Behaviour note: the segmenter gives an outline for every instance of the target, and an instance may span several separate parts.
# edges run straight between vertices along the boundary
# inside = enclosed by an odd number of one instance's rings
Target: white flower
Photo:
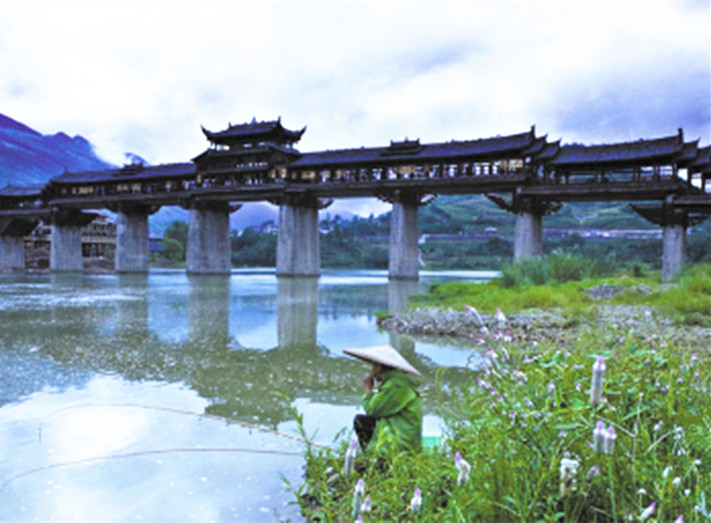
[[[507,321],[505,316],[499,307],[497,307],[495,318],[499,326],[499,328],[501,328],[505,325],[506,321]]]
[[[353,471],[354,460],[356,456],[357,452],[357,444],[355,439],[352,439],[349,445],[349,447],[345,454],[344,475],[347,477],[351,475]]]
[[[677,477],[674,478],[672,482],[675,487],[678,487],[681,483],[681,478],[677,476]]]
[[[590,398],[592,406],[596,406],[601,402],[604,376],[606,368],[605,361],[602,356],[598,356],[598,357],[593,365]]]
[[[643,521],[647,519],[651,516],[655,509],[658,503],[654,502],[651,504],[646,508],[644,510],[640,515],[639,517],[640,521]]]
[[[603,436],[604,442],[603,447],[604,445],[604,453],[609,455],[613,454],[614,450],[615,442],[617,437],[614,428],[611,424],[606,431]]]
[[[353,499],[353,511],[354,515],[357,514],[361,506],[362,502],[365,492],[365,483],[363,478],[360,478],[356,484],[354,488]]]
[[[562,497],[574,490],[575,478],[580,463],[576,460],[567,458],[562,458],[560,466],[560,492]]]
[[[460,452],[456,451],[454,461],[456,467],[459,471],[457,482],[458,487],[462,484],[467,482],[471,469],[471,465],[461,456]]]
[[[593,444],[594,450],[598,453],[604,452],[605,431],[605,427],[603,421],[599,420],[596,425],[593,431]]]
[[[662,476],[664,478],[666,478],[673,469],[671,466],[667,466],[663,471]]]
[[[594,464],[589,470],[586,476],[586,480],[590,481],[591,480],[600,475],[600,470],[598,466]]]
[[[371,499],[368,495],[368,497],[366,497],[360,508],[360,512],[363,513],[367,513],[371,512]]]
[[[684,521],[683,514],[680,514],[674,522],[675,523],[684,523]]]
[[[422,506],[422,496],[420,488],[416,488],[412,497],[410,501],[410,508],[411,512],[416,513],[420,513]]]

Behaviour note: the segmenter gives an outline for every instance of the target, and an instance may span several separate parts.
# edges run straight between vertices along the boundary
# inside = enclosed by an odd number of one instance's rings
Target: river
[[[303,470],[303,450],[294,413],[303,415],[303,427],[311,440],[328,445],[349,435],[368,365],[343,355],[344,348],[393,343],[432,381],[437,366],[463,367],[472,351],[467,348],[418,342],[377,330],[376,313],[383,310],[397,311],[407,304],[407,297],[434,282],[450,280],[473,281],[491,278],[495,273],[463,272],[422,273],[420,282],[389,282],[385,271],[325,271],[320,279],[276,279],[273,270],[234,270],[230,276],[187,276],[184,271],[156,270],[146,275],[0,275],[0,449],[0,521],[275,521],[300,520],[289,485],[298,488]],[[423,433],[437,435],[441,429],[438,416],[426,414]]]

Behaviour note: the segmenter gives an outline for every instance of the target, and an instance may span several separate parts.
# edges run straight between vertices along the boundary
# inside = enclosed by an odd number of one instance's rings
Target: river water
[[[407,304],[407,297],[436,281],[489,279],[494,273],[462,272],[422,273],[420,282],[389,282],[384,271],[326,271],[320,279],[277,279],[271,270],[234,271],[230,276],[189,277],[182,271],[161,270],[144,275],[0,275],[0,521],[269,521],[300,520],[289,485],[296,489],[301,482],[304,443],[300,441],[294,412],[301,413],[307,437],[325,445],[350,436],[350,422],[357,411],[367,364],[342,355],[345,348],[392,343],[432,380],[437,366],[462,367],[472,352],[470,348],[422,343],[377,330],[376,313],[383,310],[398,311]],[[425,415],[424,434],[437,434],[442,430],[436,414]]]

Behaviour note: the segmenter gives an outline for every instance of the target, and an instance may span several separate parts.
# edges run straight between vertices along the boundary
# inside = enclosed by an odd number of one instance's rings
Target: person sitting
[[[362,450],[403,450],[412,451],[422,448],[422,416],[421,397],[418,389],[420,372],[414,367],[397,351],[389,346],[378,346],[366,348],[347,349],[343,352],[349,355],[371,363],[373,368],[364,381],[365,392],[361,401],[366,413],[354,417],[354,428]]]

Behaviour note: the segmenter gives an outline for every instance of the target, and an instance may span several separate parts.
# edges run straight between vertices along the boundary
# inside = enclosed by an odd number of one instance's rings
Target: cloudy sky
[[[686,139],[709,144],[711,121],[711,1],[499,1],[247,2],[211,0],[137,1],[0,0],[0,112],[47,134],[63,131],[71,135],[81,134],[95,144],[100,157],[123,164],[125,151],[136,153],[152,163],[188,161],[208,146],[199,126],[221,131],[230,123],[281,118],[286,128],[308,128],[298,148],[305,151],[389,144],[389,139],[419,138],[424,142],[473,139],[526,131],[535,123],[537,134],[565,142],[599,143],[672,135],[683,126]]]

